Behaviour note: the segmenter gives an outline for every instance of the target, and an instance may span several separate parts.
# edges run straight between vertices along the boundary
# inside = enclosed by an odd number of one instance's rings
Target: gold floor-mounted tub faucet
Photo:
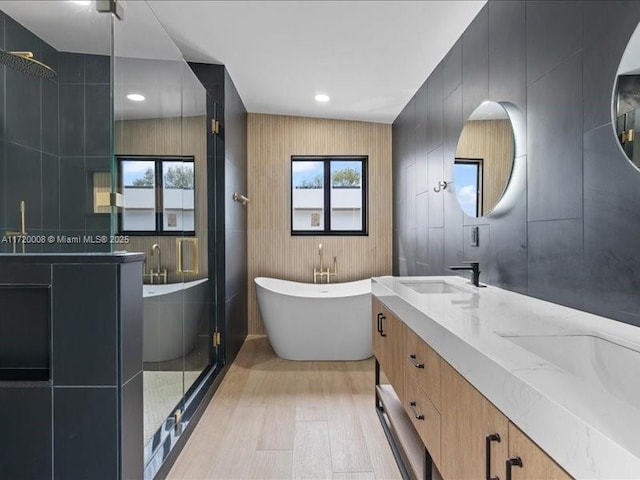
[[[326,283],[330,283],[331,276],[337,276],[337,258],[335,255],[333,258],[334,263],[332,272],[329,266],[325,271],[323,265],[323,250],[321,242],[319,245],[320,266],[319,269],[314,267],[314,283],[323,283],[322,281],[326,276]],[[317,281],[318,277],[320,278],[320,282]]]

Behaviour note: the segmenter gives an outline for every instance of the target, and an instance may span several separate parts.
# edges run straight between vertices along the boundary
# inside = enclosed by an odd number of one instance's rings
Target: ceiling
[[[125,8],[124,22],[115,22],[115,56],[176,62],[180,55],[164,31],[174,40],[187,61],[225,64],[249,112],[293,115],[391,123],[485,4],[487,0],[453,1],[218,1],[120,0]],[[108,16],[96,13],[94,5],[83,6],[67,1],[0,1],[0,8],[60,51],[109,54]],[[162,91],[157,62],[142,63],[137,67],[129,61],[136,84],[148,86],[148,91]],[[331,96],[330,102],[320,104],[313,99],[318,92]],[[159,111],[164,107],[150,104],[155,94],[150,94],[144,108]],[[143,65],[150,65],[146,80]],[[144,117],[140,110],[136,116]]]
[[[475,1],[177,1],[150,0],[149,4],[188,60],[225,64],[248,110],[254,112],[356,120],[391,123],[485,4],[485,0]],[[314,96],[318,93],[328,94],[332,99],[326,104],[315,103]]]

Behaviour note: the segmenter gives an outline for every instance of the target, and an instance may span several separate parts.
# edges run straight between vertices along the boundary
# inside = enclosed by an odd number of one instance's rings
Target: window
[[[456,195],[463,211],[473,217],[478,217],[483,215],[482,200],[483,202],[482,187],[483,159],[462,159],[456,158],[454,164],[454,172]]]
[[[195,177],[193,157],[157,157],[117,156],[118,165],[119,185],[124,197],[124,206],[119,216],[119,231],[123,233],[145,235],[195,235],[194,183]]]
[[[292,160],[291,175],[291,235],[367,235],[366,209],[367,189],[367,157],[309,157],[293,156]]]

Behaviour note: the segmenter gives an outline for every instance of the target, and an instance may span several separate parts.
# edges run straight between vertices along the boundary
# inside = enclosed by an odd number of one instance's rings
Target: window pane
[[[343,231],[348,230],[355,231],[362,230],[362,161],[331,161],[330,165],[331,177],[331,227],[332,231]]]
[[[480,215],[478,202],[479,184],[479,163],[469,163],[456,161],[454,165],[454,172],[456,195],[463,211],[469,216],[476,217]]]
[[[324,167],[322,161],[292,161],[292,229],[306,231],[324,229]]]
[[[194,163],[190,162],[172,161],[162,161],[163,181],[163,231],[195,231],[194,198]]]
[[[124,205],[122,212],[122,229],[126,231],[155,231],[156,227],[155,222],[156,209],[155,194],[155,165],[153,161],[135,161],[123,160],[121,166],[123,187]]]

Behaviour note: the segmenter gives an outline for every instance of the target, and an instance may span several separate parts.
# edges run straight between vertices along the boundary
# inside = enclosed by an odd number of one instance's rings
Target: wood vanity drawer
[[[427,395],[437,410],[441,412],[441,361],[440,356],[409,328],[405,327],[405,348],[403,361],[405,370],[416,383]]]
[[[439,412],[408,372],[405,372],[405,399],[403,403],[404,408],[425,445],[437,466],[441,464],[441,450],[440,446],[441,434],[441,417]]]

